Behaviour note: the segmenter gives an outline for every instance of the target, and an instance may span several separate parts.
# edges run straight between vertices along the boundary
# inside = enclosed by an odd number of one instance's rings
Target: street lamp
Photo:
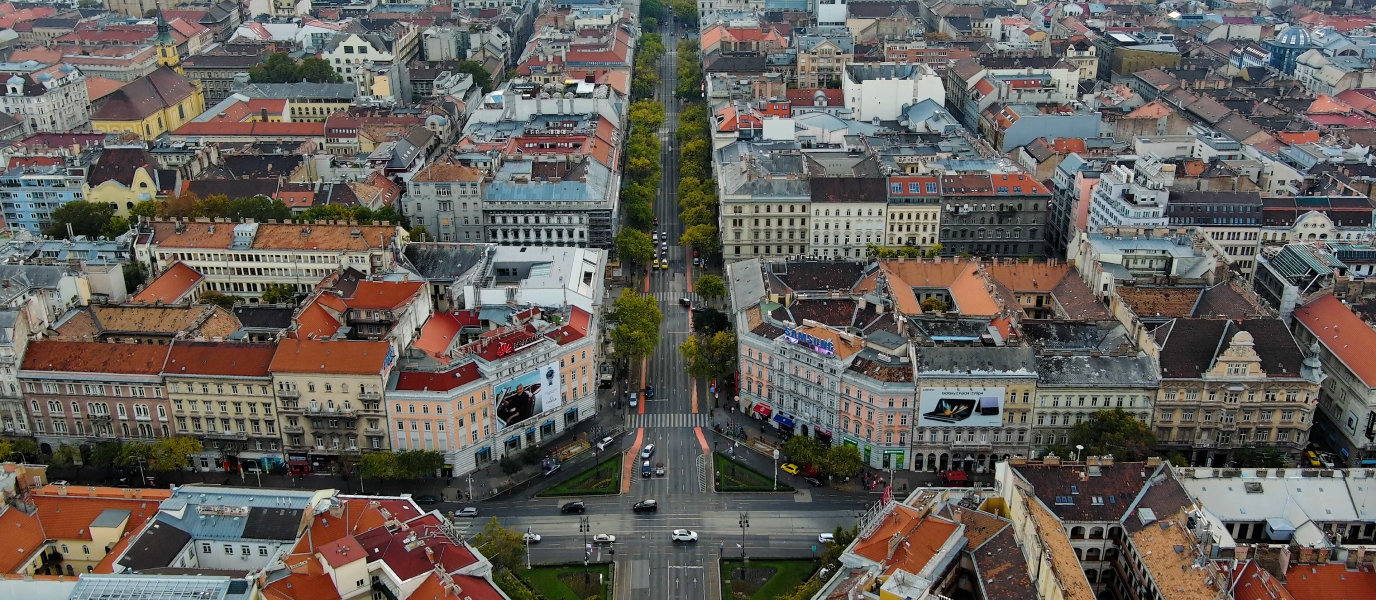
[[[1078,444],[1074,447],[1076,448],[1076,452],[1073,458],[1072,457],[1072,462],[1079,460],[1080,453],[1082,453],[1084,449],[1084,445],[1078,445]]]
[[[588,567],[588,562],[590,557],[591,551],[587,541],[587,535],[590,531],[590,527],[589,518],[583,515],[580,519],[580,531],[583,535],[585,556],[584,560],[585,568],[585,583],[590,581],[590,575]]]
[[[777,492],[777,475],[778,467],[777,462],[780,456],[778,448],[774,449],[772,454],[773,458],[773,490]]]
[[[531,561],[529,552],[530,546],[530,540],[531,528],[532,527],[528,526],[526,534],[524,538],[526,549],[526,554],[527,570],[531,570]]]
[[[745,539],[745,533],[749,526],[749,516],[748,512],[741,512],[739,516],[739,525],[742,532],[741,551],[742,561],[744,562],[746,558]],[[744,575],[742,572],[742,578]]]

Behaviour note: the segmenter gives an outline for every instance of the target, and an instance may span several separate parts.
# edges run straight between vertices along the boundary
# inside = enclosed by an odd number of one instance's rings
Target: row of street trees
[[[377,479],[400,480],[418,479],[423,477],[435,475],[444,465],[443,455],[437,451],[410,450],[399,452],[375,452],[363,454],[359,460],[358,467],[360,477]]]
[[[631,91],[633,100],[652,99],[660,82],[659,71],[659,62],[666,50],[660,35],[655,33],[646,33],[641,36],[634,61]]]
[[[836,477],[849,477],[859,473],[864,466],[864,460],[856,447],[842,444],[824,448],[813,438],[806,436],[793,436],[781,448],[782,453],[791,461],[802,466],[813,466],[824,475]]]
[[[618,255],[626,265],[625,273],[638,273],[655,258],[655,246],[648,231],[655,225],[653,203],[657,196],[662,171],[660,142],[657,134],[665,119],[663,104],[651,100],[642,100],[632,104],[628,116],[631,131],[626,150],[627,159],[625,173],[627,182],[622,192],[622,202],[631,226],[623,228],[615,239]]]

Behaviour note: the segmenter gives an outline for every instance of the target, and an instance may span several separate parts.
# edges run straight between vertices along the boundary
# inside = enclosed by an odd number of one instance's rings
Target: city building
[[[1088,219],[1088,231],[1100,231],[1107,227],[1154,228],[1167,226],[1165,214],[1170,187],[1174,180],[1175,165],[1164,164],[1145,156],[1131,167],[1114,164],[1100,174],[1099,183],[1091,195]]]
[[[28,166],[17,164],[0,176],[0,208],[4,214],[4,223],[7,228],[19,228],[36,235],[48,234],[53,212],[68,202],[86,200],[86,166],[74,159],[70,165],[58,158],[53,164],[41,166]]]
[[[950,175],[941,175],[941,187],[944,207],[940,222],[941,232],[939,237],[943,257],[967,253],[984,256],[1019,257],[1025,256],[1042,257],[1045,251],[1045,228],[1051,193],[1043,184],[1021,171],[1011,173]]]
[[[485,174],[482,170],[461,164],[429,163],[407,183],[407,199],[403,204],[402,214],[423,219],[431,233],[427,241],[477,243],[483,241],[483,186]]]
[[[199,85],[188,80],[175,69],[164,66],[143,77],[126,84],[105,98],[90,116],[92,130],[104,133],[133,133],[146,142],[153,141],[165,133],[175,130],[205,111],[205,100]]]
[[[171,435],[170,409],[161,376],[170,348],[162,345],[40,340],[29,343],[18,375],[33,423],[33,431],[43,453],[50,453],[62,444],[79,445],[95,441],[120,439],[150,442]]]
[[[885,244],[885,212],[888,208],[887,180],[879,177],[818,177],[810,180],[813,231],[810,254],[835,257],[867,257],[869,246]]]
[[[738,141],[717,150],[713,161],[720,202],[720,230],[725,260],[732,261],[764,256],[782,256],[808,253],[809,224],[811,193],[809,182],[805,177],[806,163],[797,143]]]
[[[941,103],[946,97],[946,91],[941,78],[927,65],[919,63],[898,64],[894,63],[853,63],[845,66],[844,75],[841,80],[846,106],[851,109],[853,118],[860,121],[897,121],[906,107],[929,99]]]
[[[1199,227],[1222,247],[1231,267],[1246,276],[1255,272],[1257,254],[1261,244],[1263,203],[1259,192],[1187,191],[1172,189],[1167,203],[1166,216],[1171,227]]]
[[[91,118],[91,101],[83,72],[74,66],[63,64],[43,64],[36,61],[27,61],[20,63],[0,63],[0,77],[6,77],[5,92],[0,98],[0,111],[13,116],[22,122],[25,134],[44,132],[62,133],[82,128]]]
[[[242,465],[266,469],[285,464],[280,450],[281,433],[277,427],[273,384],[269,367],[276,349],[274,344],[251,344],[232,342],[200,342],[179,340],[173,343],[163,373],[168,392],[176,434],[194,437],[201,441],[203,452],[191,458],[192,468],[202,471],[220,470],[235,471]]]
[[[922,177],[896,176],[888,177],[889,197],[887,230],[884,235],[885,245],[891,248],[906,246],[915,247],[927,252],[938,243],[941,212],[940,178],[933,176]]]
[[[1348,466],[1357,467],[1376,465],[1376,371],[1365,351],[1376,346],[1376,333],[1365,320],[1332,294],[1324,294],[1294,310],[1291,325],[1297,342],[1316,352],[1326,377],[1321,384],[1314,424],[1316,435],[1339,453]]]
[[[395,349],[387,342],[326,339],[287,338],[280,341],[269,367],[278,404],[277,411],[288,466],[292,473],[336,472],[343,469],[345,454],[358,456],[365,452],[390,449],[386,412],[382,404],[382,392],[398,357]]]
[[[21,573],[27,576],[49,575],[84,576],[95,571],[113,548],[127,536],[137,534],[154,515],[156,504],[172,495],[167,489],[140,489],[126,495],[124,489],[94,486],[77,488],[63,484],[35,484],[29,489],[24,507],[8,506],[0,515],[0,526],[6,527],[7,538],[17,552],[7,552],[0,566],[7,573]]]

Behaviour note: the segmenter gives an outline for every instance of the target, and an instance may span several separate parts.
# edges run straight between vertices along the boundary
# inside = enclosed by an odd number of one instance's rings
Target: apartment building
[[[1153,166],[1159,172],[1163,166],[1158,161],[1145,158],[1132,168],[1116,163],[1100,174],[1098,186],[1092,191],[1088,219],[1088,231],[1101,231],[1106,227],[1121,227],[1154,228],[1167,226],[1166,207],[1174,177],[1174,165],[1166,165],[1170,177],[1164,180],[1158,180],[1142,173]]]
[[[43,132],[63,133],[81,128],[90,121],[92,110],[84,75],[78,68],[70,65],[49,65],[31,61],[20,63],[0,63],[0,77],[6,77],[5,92],[0,98],[0,111],[14,116],[23,123],[25,135]]]
[[[208,218],[195,221],[144,221],[134,247],[135,258],[149,266],[154,276],[177,262],[183,263],[205,276],[207,289],[256,299],[268,285],[288,285],[303,293],[313,290],[325,276],[338,270],[351,267],[368,274],[389,271],[393,262],[393,249],[403,231],[393,226],[334,224],[291,224],[211,222]]]
[[[1296,460],[1307,444],[1324,374],[1319,357],[1306,354],[1279,319],[1225,320],[1178,318],[1158,327],[1153,334],[1159,349],[1161,379],[1154,422],[1159,445],[1164,450],[1184,453],[1192,465],[1219,466],[1227,465],[1238,448],[1268,445]]]
[[[17,376],[26,349],[30,341],[30,334],[32,330],[31,318],[27,312],[13,308],[2,308],[0,312],[0,428],[6,436],[20,436],[27,437],[32,435],[29,415]]]
[[[86,200],[86,172],[88,167],[78,159],[72,159],[70,166],[63,164],[63,159],[58,159],[59,164],[44,166],[26,166],[19,163],[0,176],[0,206],[7,227],[21,228],[35,235],[42,235],[52,224],[52,212],[71,201]]]
[[[996,462],[1027,452],[1037,380],[1034,349],[1030,347],[937,346],[917,348],[916,355],[918,390],[918,402],[912,452],[924,462],[914,462],[914,469],[921,465],[927,471],[966,470],[984,472],[992,470]]]
[[[390,448],[385,409],[382,404],[382,393],[397,355],[390,344],[382,341],[322,340],[288,338],[280,341],[269,367],[277,402],[278,423],[283,433],[283,448],[290,471],[299,474],[336,471],[343,467],[343,456]]]
[[[410,95],[402,74],[407,57],[404,48],[410,45],[413,55],[418,43],[416,29],[408,24],[401,24],[399,31],[383,33],[337,33],[323,45],[321,55],[347,83],[354,83],[357,96],[397,100],[408,100]]]
[[[170,348],[160,345],[41,340],[28,344],[18,376],[33,420],[33,431],[42,452],[49,453],[62,444],[79,445],[95,441],[119,439],[149,442],[172,435],[169,404],[163,384],[162,373]]]
[[[1263,223],[1263,203],[1259,192],[1193,191],[1171,190],[1168,201],[1166,216],[1171,226],[1199,227],[1223,248],[1231,266],[1243,275],[1251,275],[1256,269],[1256,257],[1261,244],[1261,231]]]
[[[422,326],[434,313],[426,283],[422,281],[369,279],[358,269],[348,268],[327,276],[305,302],[295,319],[297,325],[294,335],[308,339],[346,339],[390,342],[398,355],[410,348]]]
[[[1376,465],[1376,364],[1366,352],[1376,347],[1376,331],[1351,308],[1332,294],[1325,294],[1296,309],[1291,322],[1296,341],[1316,354],[1326,375],[1321,384],[1314,424],[1318,431],[1341,455],[1349,467],[1366,467]]]
[[[430,232],[426,241],[477,243],[483,240],[482,200],[484,172],[476,168],[459,164],[435,162],[427,165],[407,183],[407,199],[402,203],[402,212],[413,219],[420,218]]]
[[[765,256],[780,256],[809,253],[811,188],[806,177],[805,161],[797,143],[738,141],[717,150],[713,162],[720,201],[720,230],[725,260],[732,261]]]
[[[1069,446],[1074,426],[1093,418],[1098,411],[1121,409],[1144,423],[1151,424],[1153,405],[1159,386],[1153,359],[1143,353],[1126,356],[1106,356],[1097,348],[1044,348],[1036,357],[1037,388],[1034,412],[1035,420],[1031,438],[1033,451],[1039,451],[1049,445]]]
[[[886,211],[888,207],[887,180],[879,177],[819,177],[811,180],[812,237],[810,254],[846,258],[867,256],[869,245],[883,245],[885,241]]]
[[[198,438],[204,450],[192,459],[192,468],[203,471],[236,470],[242,465],[267,469],[284,463],[280,449],[281,433],[277,428],[276,405],[270,367],[276,348],[275,344],[177,341],[172,346],[163,374],[171,405],[176,434]]]
[[[854,41],[848,30],[840,29],[843,33],[839,35],[832,33],[829,28],[818,28],[812,33],[795,36],[795,45],[798,51],[797,58],[797,86],[803,88],[835,87],[843,80],[845,66],[853,61],[854,49]]]
[[[940,220],[942,215],[939,177],[892,176],[888,178],[889,192],[888,220],[884,236],[886,245],[891,248],[907,246],[919,248],[925,252],[939,243]]]
[[[999,257],[1043,256],[1045,251],[1045,231],[1050,199],[1050,190],[1026,173],[1020,171],[1011,173],[955,174],[940,176],[943,199],[943,214],[940,221],[941,231],[939,238],[944,257],[966,253],[982,256]]]

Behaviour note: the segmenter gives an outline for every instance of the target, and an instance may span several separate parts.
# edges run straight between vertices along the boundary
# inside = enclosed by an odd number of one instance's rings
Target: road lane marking
[[[704,455],[709,453],[708,447],[703,431],[701,427],[695,427],[694,430],[696,436],[698,440],[703,453]]]
[[[636,438],[630,450],[623,461],[623,471],[621,493],[629,493],[633,469],[643,441],[644,433],[644,429],[638,429]]]

